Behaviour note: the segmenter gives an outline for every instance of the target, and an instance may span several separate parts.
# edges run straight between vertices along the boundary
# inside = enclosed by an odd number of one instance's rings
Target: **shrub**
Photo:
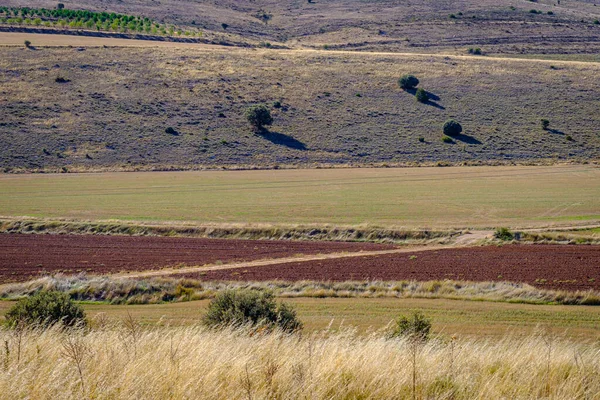
[[[547,119],[541,119],[540,122],[541,126],[543,130],[548,130],[550,123],[551,122]]]
[[[31,44],[31,41],[27,40],[26,41],[25,39],[24,44],[26,48],[30,48]]]
[[[414,312],[411,317],[401,316],[397,321],[390,335],[391,338],[398,337],[406,337],[415,340],[427,341],[429,338],[431,327],[431,320],[425,316],[420,312]]]
[[[600,20],[597,19],[592,22],[596,25],[600,25]]]
[[[252,290],[229,290],[220,293],[210,302],[207,312],[203,318],[203,323],[208,326],[213,327],[242,326],[246,325],[255,326],[265,326],[269,328],[279,328],[287,332],[292,332],[302,329],[302,324],[297,318],[295,310],[289,306],[283,303],[277,304],[272,293]]]
[[[58,3],[57,5],[57,9],[61,10],[65,8],[65,5],[62,3]]]
[[[280,101],[276,101],[273,103],[273,107],[276,108],[281,108],[282,106],[281,102]]]
[[[253,128],[257,131],[262,130],[265,125],[271,125],[273,121],[271,114],[267,107],[263,105],[257,105],[249,108],[246,112],[246,118]]]
[[[61,75],[57,75],[55,79],[55,82],[60,83],[66,83],[70,81],[70,80]]]
[[[443,138],[441,139],[443,143],[454,143],[454,141],[448,136],[445,135],[441,137]]]
[[[226,23],[222,23],[221,26],[223,30],[225,30],[230,26]]]
[[[50,326],[59,323],[69,326],[73,326],[77,324],[85,324],[85,314],[82,308],[71,300],[67,294],[53,291],[40,291],[32,296],[22,299],[8,311],[5,317],[9,326],[15,326],[21,323],[28,325],[35,324],[45,326]]]
[[[468,51],[469,54],[477,55],[481,55],[482,54],[482,50],[479,48],[469,48]]]
[[[405,90],[410,89],[414,89],[419,83],[419,79],[413,75],[408,74],[403,76],[399,79],[398,83],[401,88]]]
[[[178,135],[178,133],[173,127],[169,127],[165,129],[165,132],[168,134],[174,135]]]
[[[425,142],[425,138],[423,137],[419,137],[418,140],[419,142],[424,143]]]
[[[514,235],[508,228],[502,227],[501,228],[497,228],[495,232],[494,233],[494,237],[501,240],[508,241],[513,240],[515,236]]]
[[[451,120],[446,121],[443,126],[443,133],[448,136],[454,136],[459,135],[462,131],[462,126],[456,121],[451,119]]]
[[[424,89],[420,88],[416,90],[415,97],[417,101],[422,103],[426,103],[429,101],[429,97],[427,93]]]

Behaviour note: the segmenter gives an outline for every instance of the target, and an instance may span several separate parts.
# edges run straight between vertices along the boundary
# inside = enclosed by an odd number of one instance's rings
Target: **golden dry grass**
[[[315,399],[541,399],[571,400],[577,398],[596,399],[600,390],[598,344],[578,343],[544,333],[524,339],[511,337],[500,340],[472,340],[466,339],[434,340],[426,344],[412,344],[404,340],[387,340],[380,334],[357,338],[352,332],[295,336],[268,334],[249,335],[243,332],[211,332],[198,327],[141,329],[134,320],[120,326],[104,326],[87,332],[35,331],[20,333],[0,330],[0,342],[4,344],[0,358],[0,392],[14,398],[59,399],[132,399],[183,399],[187,398],[224,399],[308,398]]]

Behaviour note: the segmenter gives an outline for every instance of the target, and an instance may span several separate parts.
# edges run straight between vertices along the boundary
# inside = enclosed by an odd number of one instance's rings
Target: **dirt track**
[[[372,244],[329,242],[258,241],[155,237],[51,235],[36,235],[0,234],[0,283],[23,281],[44,274],[62,272],[68,274],[83,272],[98,274],[155,269],[180,265],[202,265],[212,263],[240,261],[287,257],[302,254],[334,253],[367,250],[392,250],[394,246]]]
[[[249,268],[226,269],[184,275],[205,280],[319,280],[343,281],[348,280],[416,280],[420,281],[446,279],[481,281],[503,281],[526,282],[540,287],[571,290],[600,289],[600,246],[540,245],[509,245],[500,247],[495,246],[436,250],[423,252],[390,254],[375,256],[288,263]]]

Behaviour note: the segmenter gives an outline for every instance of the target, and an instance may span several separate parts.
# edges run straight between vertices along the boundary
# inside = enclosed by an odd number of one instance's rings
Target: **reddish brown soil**
[[[329,280],[334,281],[357,280],[428,280],[449,279],[479,281],[502,281],[525,282],[541,287],[572,290],[589,289],[600,290],[600,246],[536,245],[510,245],[501,247],[492,246],[486,247],[451,249],[413,253],[407,253],[292,263],[242,269],[222,270],[190,275],[189,276],[205,280],[312,280]]]
[[[185,238],[75,235],[34,235],[0,234],[0,283],[27,280],[37,276],[60,272],[67,274],[83,272],[98,274],[125,271],[155,269],[183,264],[190,266],[220,262],[245,261],[292,256],[298,254],[312,254],[368,250],[379,250],[390,249],[395,246],[364,243],[233,240]]]

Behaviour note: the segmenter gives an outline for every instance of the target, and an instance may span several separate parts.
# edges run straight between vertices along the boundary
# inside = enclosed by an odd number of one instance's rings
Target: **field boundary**
[[[0,217],[0,233],[41,234],[80,234],[154,236],[171,236],[230,239],[245,239],[335,241],[401,243],[417,241],[421,243],[432,240],[441,239],[448,239],[461,234],[460,230],[416,230],[388,229],[379,227],[322,226],[298,225],[294,226],[272,225],[240,225],[230,224],[220,225],[216,224],[202,225],[172,225],[125,223],[121,221],[79,221],[35,219]]]
[[[107,302],[113,304],[156,304],[168,302],[182,302],[212,298],[219,292],[226,290],[247,289],[273,292],[278,298],[417,298],[499,302],[541,305],[600,305],[600,292],[591,290],[585,291],[569,291],[545,289],[538,288],[525,283],[505,282],[482,282],[447,280],[419,281],[355,281],[335,282],[313,281],[265,281],[261,282],[247,281],[230,282],[218,281],[202,281],[186,278],[164,277],[150,277],[140,278],[109,276],[89,277],[85,275],[69,276],[59,274],[25,282],[0,285],[0,300],[7,301],[19,299],[41,290],[56,290],[69,294],[74,300],[81,301]]]

